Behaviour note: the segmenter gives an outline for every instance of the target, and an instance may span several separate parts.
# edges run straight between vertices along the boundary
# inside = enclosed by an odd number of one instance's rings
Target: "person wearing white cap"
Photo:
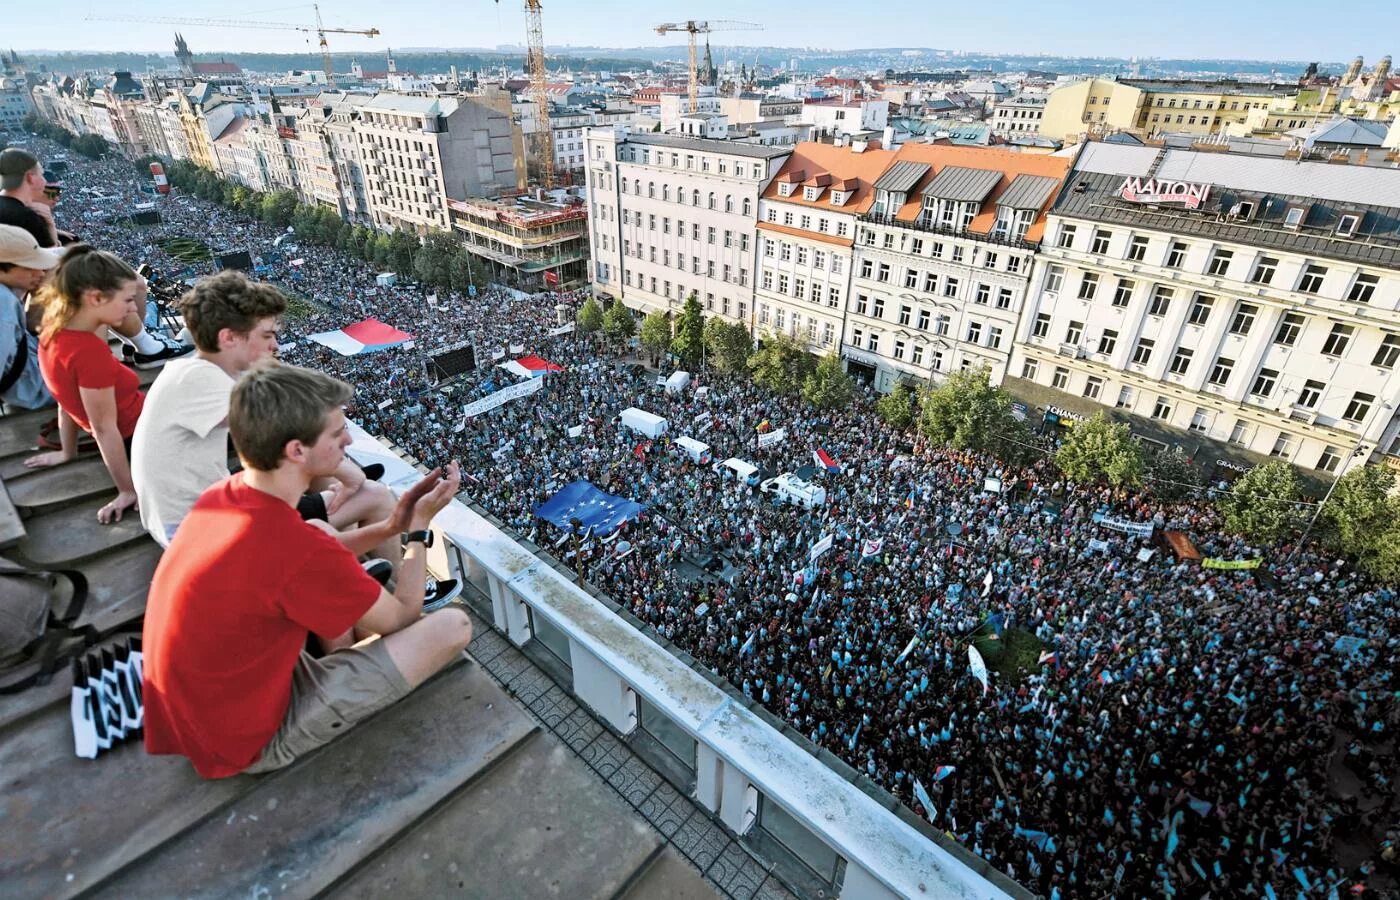
[[[61,259],[61,251],[41,247],[29,231],[16,226],[0,225],[0,401],[8,406],[36,409],[53,405],[54,400],[44,383],[38,363],[38,340],[27,327],[23,298],[34,291]]]

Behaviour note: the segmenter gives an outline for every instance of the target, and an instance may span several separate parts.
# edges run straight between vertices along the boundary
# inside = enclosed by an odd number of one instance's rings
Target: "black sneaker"
[[[369,465],[360,467],[367,481],[377,481],[384,475],[385,471],[384,465],[379,463],[373,463]]]
[[[381,558],[371,558],[362,564],[366,572],[383,586],[387,587],[389,580],[393,573],[393,568],[390,562]]]
[[[194,346],[187,346],[181,343],[168,339],[161,335],[153,335],[162,345],[162,349],[154,353],[147,354],[136,351],[134,355],[134,364],[137,369],[148,370],[162,367],[168,361],[181,357],[190,353],[194,350]]]
[[[462,587],[458,581],[453,579],[439,581],[429,578],[426,583],[423,613],[431,612],[444,607],[450,603],[460,595]]]

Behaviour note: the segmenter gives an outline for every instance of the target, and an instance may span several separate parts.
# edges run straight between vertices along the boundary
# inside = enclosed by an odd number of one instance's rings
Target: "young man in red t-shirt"
[[[245,470],[206,489],[184,521],[157,568],[149,594],[143,638],[146,748],[153,754],[185,754],[204,778],[273,771],[346,731],[350,725],[395,702],[455,658],[471,640],[471,624],[462,608],[448,608],[422,616],[426,547],[431,544],[430,522],[460,489],[460,471],[451,463],[445,476],[437,469],[401,497],[393,515],[377,525],[386,537],[403,532],[404,553],[395,593],[386,592],[327,530],[302,520],[295,505],[313,478],[330,475],[340,463],[350,442],[341,406],[351,398],[351,387],[322,373],[267,361],[246,372],[233,390],[228,417],[230,432]],[[353,632],[354,637],[382,636],[314,659],[304,651],[308,633],[333,642]]]

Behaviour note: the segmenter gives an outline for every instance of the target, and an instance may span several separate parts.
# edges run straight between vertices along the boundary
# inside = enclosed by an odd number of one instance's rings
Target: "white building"
[[[998,102],[993,112],[992,121],[992,133],[999,136],[1020,136],[1037,134],[1047,101],[1047,95],[1021,94]]]
[[[1052,212],[1032,297],[1021,322],[1012,370],[1028,383],[1051,389],[1067,406],[1091,404],[1117,408],[1135,418],[1154,439],[1247,464],[1271,455],[1323,473],[1339,474],[1380,447],[1394,453],[1400,382],[1400,170],[1151,148],[1089,144]]]
[[[708,313],[751,325],[755,256],[755,226],[760,195],[791,150],[730,141],[714,141],[659,134],[635,134],[618,127],[589,129],[586,137],[590,243],[594,263],[591,275],[595,294],[618,297],[637,311],[677,310],[692,291],[701,299]]]
[[[887,392],[899,381],[915,384],[935,383],[961,369],[985,369],[993,385],[1004,382],[1047,212],[1068,171],[1069,159],[1000,150],[910,143],[898,149],[892,165],[875,181],[871,205],[859,220],[843,350],[849,371]]]
[[[808,100],[803,104],[799,118],[800,123],[812,126],[813,137],[859,134],[865,132],[882,132],[888,121],[889,102],[881,98],[845,101],[840,99],[820,100]]]
[[[35,110],[28,85],[23,77],[0,76],[0,130],[19,134],[23,129],[23,120]]]
[[[874,183],[893,161],[894,151],[865,149],[861,141],[850,147],[816,143],[798,144],[760,200],[758,231],[758,282],[755,295],[757,335],[780,333],[798,338],[815,354],[840,351],[854,263],[853,248],[859,217],[874,201]]]

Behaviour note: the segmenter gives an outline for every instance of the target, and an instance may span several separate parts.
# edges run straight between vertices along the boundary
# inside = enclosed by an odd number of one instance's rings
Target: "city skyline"
[[[929,48],[950,52],[1063,57],[1078,56],[1343,62],[1359,54],[1369,61],[1391,52],[1382,29],[1357,37],[1354,27],[1339,19],[1310,21],[1306,29],[1291,27],[1302,7],[1296,0],[1219,7],[1200,0],[1185,0],[1174,7],[1174,26],[1164,27],[1154,9],[1096,0],[1057,7],[1017,0],[1002,3],[995,21],[971,14],[963,18],[921,22],[922,7],[911,0],[889,0],[876,18],[842,21],[848,7],[824,1],[804,8],[810,13],[791,26],[763,20],[751,5],[737,2],[709,3],[702,11],[686,3],[648,5],[644,21],[619,29],[617,22],[637,21],[637,5],[619,0],[558,0],[544,4],[545,40],[551,48],[585,47],[621,51],[636,47],[680,46],[673,35],[658,36],[654,24],[702,16],[708,20],[748,20],[764,26],[763,30],[715,32],[715,45],[838,50]],[[297,53],[316,50],[314,33],[89,19],[91,6],[63,0],[56,7],[20,7],[9,18],[5,45],[21,52],[114,51],[169,53],[172,30],[181,29],[198,54],[242,52]],[[399,3],[392,21],[384,16],[382,6],[361,0],[321,4],[327,27],[379,28],[380,38],[332,34],[328,40],[334,54],[380,55],[388,50],[519,47],[525,40],[524,15],[517,3],[480,3],[485,15],[456,31],[424,0]],[[314,14],[308,5],[250,9],[239,16],[245,20],[313,26]],[[206,0],[190,0],[178,7],[178,17],[228,19],[227,6]],[[165,11],[146,9],[131,14],[161,16]]]

